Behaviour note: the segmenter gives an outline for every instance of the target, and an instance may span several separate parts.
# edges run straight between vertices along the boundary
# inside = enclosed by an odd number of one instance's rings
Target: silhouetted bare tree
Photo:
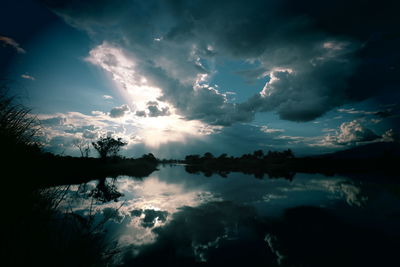
[[[73,141],[73,145],[78,148],[81,154],[81,157],[89,157],[90,151],[90,144],[81,139],[76,139]]]

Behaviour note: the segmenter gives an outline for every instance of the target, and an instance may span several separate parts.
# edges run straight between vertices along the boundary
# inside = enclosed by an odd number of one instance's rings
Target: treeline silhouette
[[[270,178],[285,178],[291,180],[297,172],[306,173],[319,173],[327,175],[361,173],[382,173],[393,176],[397,176],[398,172],[397,165],[400,161],[400,157],[392,151],[385,151],[380,155],[367,158],[357,157],[343,157],[343,152],[339,153],[340,157],[334,153],[312,157],[296,157],[291,149],[280,151],[269,151],[265,153],[261,150],[257,150],[250,154],[244,154],[238,157],[229,156],[225,153],[215,157],[212,153],[208,152],[202,156],[198,155],[187,155],[184,160],[179,161],[179,163],[184,163],[186,171],[190,173],[197,173],[201,172],[206,176],[210,176],[215,173],[225,177],[231,172],[240,172],[248,174],[252,174],[257,178],[263,178],[266,174]]]
[[[265,173],[271,178],[283,177],[288,179],[292,179],[295,173],[282,167],[282,164],[286,165],[288,161],[294,158],[293,152],[289,149],[281,152],[275,151],[269,151],[265,156],[263,150],[258,150],[251,154],[245,154],[239,157],[228,156],[227,154],[223,154],[217,157],[215,157],[212,153],[208,152],[202,156],[198,155],[188,155],[183,162],[187,164],[185,168],[187,172],[192,173],[203,172],[207,176],[211,176],[214,172],[224,177],[226,177],[229,172],[240,172],[253,175],[258,178],[263,178]]]
[[[119,156],[115,156],[104,159],[88,157],[76,157],[55,155],[51,153],[41,153],[32,160],[34,164],[30,169],[30,173],[41,178],[34,181],[34,186],[41,187],[45,187],[57,185],[72,184],[77,184],[94,180],[104,179],[107,177],[114,178],[121,175],[125,175],[140,178],[148,176],[157,169],[158,162],[154,156],[144,155],[139,158],[127,158]]]

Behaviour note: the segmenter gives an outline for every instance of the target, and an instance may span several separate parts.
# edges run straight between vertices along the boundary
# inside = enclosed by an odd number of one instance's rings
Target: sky
[[[39,0],[3,0],[0,11],[0,78],[7,83],[10,94],[14,94],[37,115],[44,130],[40,139],[45,150],[58,154],[78,156],[80,151],[74,145],[74,139],[89,143],[103,136],[122,137],[128,144],[121,153],[126,156],[137,156],[151,152],[160,158],[181,158],[188,154],[202,154],[209,151],[216,155],[224,153],[239,155],[259,149],[274,150],[292,149],[296,155],[309,155],[332,152],[374,142],[397,142],[399,138],[400,92],[400,35],[396,1],[371,1],[351,0],[325,1],[265,0],[261,1],[155,0],[142,1],[136,0]]]

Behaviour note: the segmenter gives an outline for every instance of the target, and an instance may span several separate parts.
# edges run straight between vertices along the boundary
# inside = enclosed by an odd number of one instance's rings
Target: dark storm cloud
[[[392,112],[391,112],[388,110],[382,110],[384,111],[379,111],[375,113],[375,115],[382,118],[386,118],[392,116]]]
[[[54,152],[57,151],[57,153],[60,149],[64,150],[70,146],[72,145],[74,139],[72,138],[74,137],[67,136],[63,136],[59,135],[61,136],[56,136],[52,137],[48,143],[49,150],[54,151]]]
[[[168,107],[159,107],[159,103],[156,101],[150,101],[147,103],[148,115],[150,117],[166,116],[170,115],[170,112]]]
[[[147,112],[144,110],[137,110],[135,113],[136,116],[141,117],[147,117],[145,116],[151,117],[168,116],[171,114],[169,108],[170,107],[160,107],[158,102],[156,101],[150,101],[146,104],[147,106]]]
[[[149,115],[150,117],[167,116],[170,114],[169,109],[168,107],[160,108],[158,106],[154,105],[150,105],[149,107],[148,105]]]
[[[294,121],[307,121],[315,119],[331,109],[353,101],[362,100],[383,93],[392,94],[399,82],[400,54],[397,50],[400,41],[395,1],[332,1],[328,3],[317,1],[242,1],[120,1],[116,3],[109,1],[79,1],[45,0],[47,4],[73,26],[86,30],[97,42],[105,40],[132,53],[137,63],[136,71],[147,78],[151,84],[162,89],[163,95],[161,99],[170,103],[188,119],[199,119],[210,124],[227,125],[237,122],[252,121],[256,112],[275,111],[283,119]],[[256,74],[262,73],[270,77],[270,81],[259,94],[240,104],[228,103],[226,96],[198,77],[213,73],[202,60],[217,61],[223,59],[252,60],[261,64]]]
[[[123,105],[121,106],[112,108],[109,114],[110,117],[115,118],[123,117],[127,111],[128,112],[130,110],[128,106],[127,105]]]
[[[315,0],[302,1],[286,0],[286,5],[290,13],[288,14],[301,14],[311,19],[316,29],[321,30],[331,35],[342,36],[362,42],[362,46],[357,50],[354,56],[355,60],[358,60],[359,64],[348,80],[348,86],[344,92],[349,100],[362,100],[372,96],[381,95],[387,93],[391,94],[397,91],[400,80],[400,53],[397,48],[400,44],[400,36],[398,14],[399,5],[398,1],[389,0],[379,1],[366,1],[358,0],[348,1],[344,0],[332,1],[328,3]]]
[[[398,5],[397,1],[390,0],[376,1],[352,0],[353,1],[342,0],[338,0],[324,3],[318,0],[309,0],[300,2],[295,0],[284,0],[288,14],[301,14],[313,20],[315,27],[323,30],[332,34],[346,35],[361,39],[367,39],[371,37],[371,33],[382,32],[398,32]]]
[[[383,118],[392,118],[399,117],[400,115],[400,104],[390,104],[392,105],[387,105],[386,108],[379,111],[374,114],[377,116]]]
[[[141,117],[146,117],[146,112],[144,111],[136,111],[135,115]]]

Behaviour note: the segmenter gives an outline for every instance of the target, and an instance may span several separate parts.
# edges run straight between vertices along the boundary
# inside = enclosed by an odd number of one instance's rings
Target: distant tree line
[[[242,156],[238,157],[229,156],[225,153],[221,154],[220,156],[216,157],[211,153],[207,152],[202,156],[196,154],[194,155],[186,155],[184,162],[190,164],[195,164],[211,162],[216,163],[223,163],[236,162],[234,163],[243,162],[257,162],[261,161],[272,162],[282,162],[291,159],[295,158],[294,154],[291,149],[288,149],[283,151],[268,151],[268,153],[264,154],[263,150],[257,150],[250,154],[243,154]]]
[[[225,153],[217,157],[215,157],[211,152],[206,152],[203,156],[197,155],[187,155],[183,161],[186,165],[186,172],[193,173],[202,172],[207,176],[217,173],[225,178],[229,172],[241,172],[255,175],[258,178],[262,178],[267,173],[271,177],[284,177],[290,179],[294,176],[294,172],[290,171],[286,166],[295,159],[294,153],[289,149],[282,151],[270,151],[266,154],[261,150],[257,150],[250,154],[244,154],[238,157],[229,156]]]

